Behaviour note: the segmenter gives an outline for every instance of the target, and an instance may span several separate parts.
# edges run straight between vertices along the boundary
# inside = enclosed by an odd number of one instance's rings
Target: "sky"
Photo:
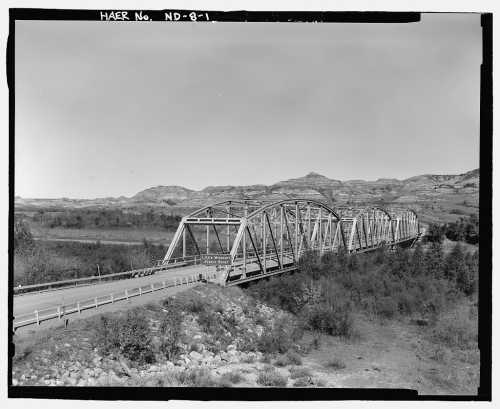
[[[179,185],[196,190],[215,185],[272,184],[282,180],[303,176],[312,171],[340,180],[390,178],[405,178],[425,173],[458,174],[479,167],[479,120],[481,45],[480,15],[474,14],[423,14],[421,22],[405,24],[199,23],[52,21],[16,21],[15,49],[15,195],[32,198],[132,196],[139,191],[156,185]]]

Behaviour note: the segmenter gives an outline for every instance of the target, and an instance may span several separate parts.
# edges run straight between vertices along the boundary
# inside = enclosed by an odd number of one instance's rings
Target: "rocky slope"
[[[225,289],[209,285],[187,291],[175,296],[168,303],[147,305],[142,311],[148,322],[149,331],[152,335],[146,347],[157,352],[150,362],[139,363],[120,354],[119,350],[104,351],[99,320],[88,319],[71,325],[68,329],[61,328],[48,332],[35,342],[31,339],[25,344],[20,340],[15,340],[17,353],[13,361],[13,385],[70,386],[281,386],[293,386],[299,377],[298,373],[291,375],[284,366],[301,363],[300,355],[296,353],[285,361],[282,357],[276,368],[271,366],[272,356],[259,350],[260,340],[277,326],[295,321],[292,315],[257,302],[247,296],[239,289]],[[162,341],[161,322],[165,315],[170,313],[175,303],[181,308],[180,331],[177,343],[178,350],[174,357],[166,357],[158,347]],[[308,372],[307,379],[302,379],[303,386],[326,385],[320,377]],[[267,377],[270,373],[274,376],[271,380]],[[299,351],[302,346],[296,345]]]
[[[146,322],[152,336],[146,347],[157,352],[153,362],[138,363],[123,356],[119,351],[105,352],[102,348],[102,337],[96,336],[96,320],[85,319],[70,324],[67,328],[53,329],[37,336],[28,335],[24,340],[14,336],[16,351],[12,364],[12,382],[14,386],[137,386],[266,387],[402,388],[415,389],[422,394],[476,394],[479,380],[479,352],[477,348],[467,349],[446,347],[434,341],[432,328],[408,324],[398,320],[380,322],[357,316],[358,338],[352,340],[324,335],[319,341],[309,333],[286,346],[290,351],[267,352],[269,345],[258,341],[265,335],[273,332],[280,322],[293,322],[294,316],[256,301],[239,289],[204,286],[179,294],[177,300],[183,307],[178,354],[170,359],[155,348],[161,341],[161,321],[169,312],[175,299],[167,303],[146,306]],[[225,325],[207,326],[206,312]],[[461,317],[470,313],[469,306],[463,304],[455,313]],[[202,303],[196,307],[192,300],[198,300]]]

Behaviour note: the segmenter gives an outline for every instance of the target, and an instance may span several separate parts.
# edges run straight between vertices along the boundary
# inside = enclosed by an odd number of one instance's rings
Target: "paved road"
[[[62,304],[62,305],[108,295],[112,293],[122,292],[126,289],[130,289],[154,283],[181,277],[186,277],[204,272],[211,273],[215,273],[215,268],[205,266],[197,265],[195,266],[187,266],[159,272],[149,276],[113,281],[109,281],[101,283],[38,293],[31,293],[15,296],[13,312],[15,317],[23,314],[31,313],[35,310],[40,310]]]

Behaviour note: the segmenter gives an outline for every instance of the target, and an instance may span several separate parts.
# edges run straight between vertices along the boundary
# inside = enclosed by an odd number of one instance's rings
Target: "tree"
[[[417,243],[411,257],[410,270],[412,274],[412,275],[417,276],[422,275],[424,272],[424,267],[425,255],[420,244],[421,243]]]
[[[28,225],[24,220],[20,219],[16,219],[14,223],[14,250],[21,250],[26,249],[32,247],[34,243],[32,234]]]
[[[477,287],[478,275],[478,260],[479,262],[478,254],[478,250],[473,254],[467,253],[464,260],[465,264],[464,268],[459,270],[456,279],[456,284],[458,289],[467,295],[471,295],[475,291]]]
[[[465,262],[465,258],[463,250],[460,244],[457,243],[452,250],[448,255],[445,260],[444,267],[444,277],[451,281],[455,282],[458,277],[465,277],[467,274],[467,267]]]
[[[428,227],[424,240],[427,242],[435,243],[437,242],[441,243],[444,235],[443,226],[439,225],[440,224],[431,223]]]
[[[439,242],[435,242],[430,245],[430,247],[425,253],[423,270],[425,274],[431,277],[438,278],[442,278],[443,274],[443,257],[444,259],[442,244]]]

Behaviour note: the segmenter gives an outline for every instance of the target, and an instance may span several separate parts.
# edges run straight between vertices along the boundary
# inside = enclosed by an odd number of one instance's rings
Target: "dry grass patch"
[[[339,358],[330,358],[324,365],[324,366],[330,369],[336,370],[340,370],[346,368],[346,365],[344,361]]]
[[[295,366],[290,368],[290,375],[291,379],[295,379],[307,377],[311,377],[312,375],[311,371],[307,368],[303,367]]]
[[[285,355],[281,355],[275,360],[274,365],[278,366],[279,367],[284,367],[290,365],[301,365],[302,363],[302,359],[300,355],[296,352],[292,351],[288,351]]]
[[[279,373],[275,368],[271,367],[267,367],[260,371],[259,372],[257,378],[257,383],[262,386],[273,387],[286,387],[289,378]]]
[[[231,386],[234,384],[238,384],[244,381],[245,381],[245,377],[243,377],[240,371],[235,369],[229,372],[223,374],[220,378],[220,383],[224,385]]]

